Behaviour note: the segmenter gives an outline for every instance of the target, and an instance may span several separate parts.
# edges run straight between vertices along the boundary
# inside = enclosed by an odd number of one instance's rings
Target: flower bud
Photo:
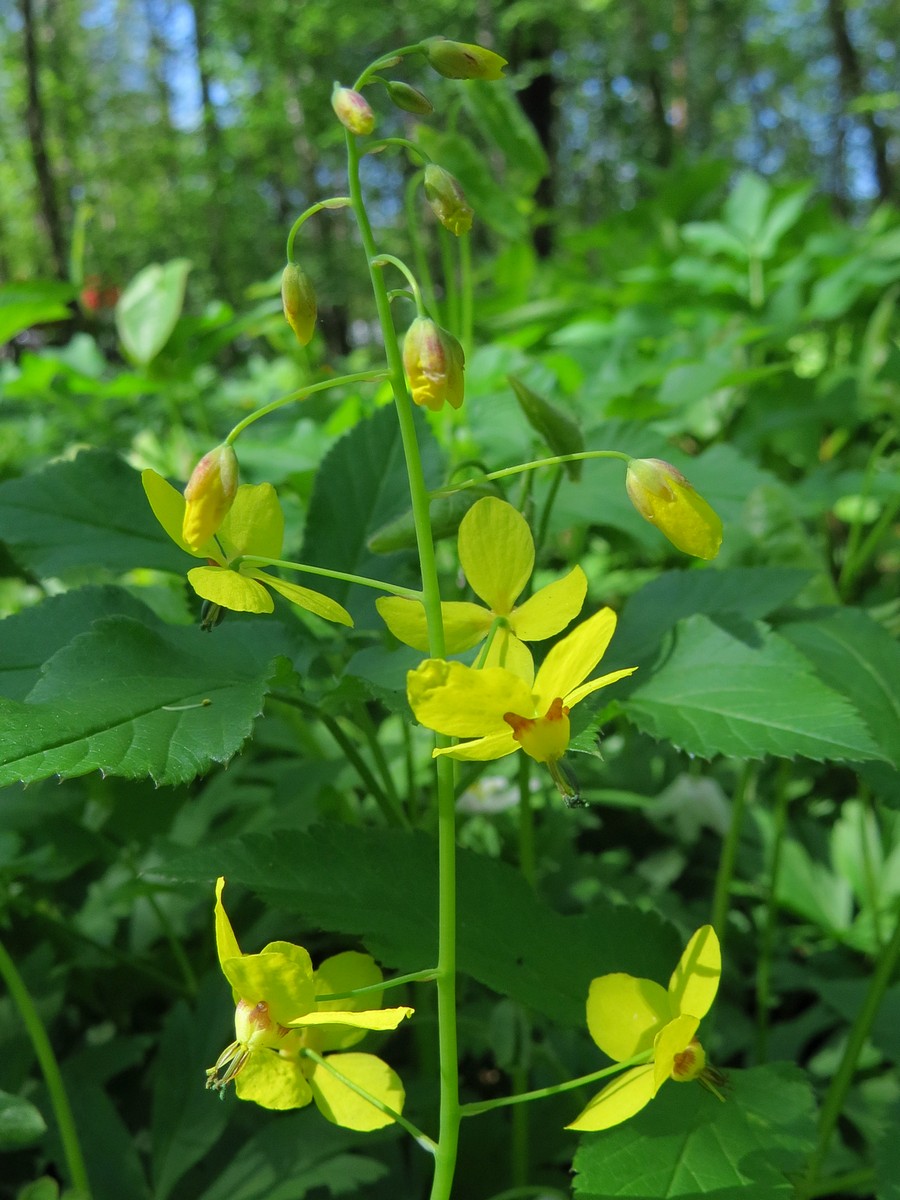
[[[722,522],[710,505],[696,492],[688,481],[674,466],[661,459],[631,459],[628,465],[626,477],[626,489],[633,504],[643,518],[658,528],[675,547],[690,555],[707,560],[717,556],[722,540]]]
[[[444,227],[457,236],[469,231],[472,225],[473,211],[469,205],[461,186],[454,176],[438,165],[431,163],[424,170],[424,186],[427,200],[433,212]]]
[[[406,335],[403,350],[403,361],[414,403],[438,412],[446,400],[453,408],[459,408],[463,402],[464,382],[464,351],[455,337],[428,318],[419,317],[414,320]]]
[[[239,479],[239,464],[234,450],[230,445],[221,444],[203,457],[194,469],[184,492],[186,504],[182,528],[182,538],[192,550],[199,550],[217,531],[231,507],[238,489]]]
[[[389,97],[397,107],[407,112],[419,115],[429,115],[434,111],[432,103],[422,92],[406,83],[401,81],[387,81],[386,86]]]
[[[351,132],[358,135],[366,135],[372,132],[375,124],[375,116],[366,99],[358,92],[335,83],[333,89],[331,100],[332,106],[340,122]]]
[[[423,45],[430,65],[440,74],[450,79],[471,79],[496,80],[503,77],[503,67],[507,66],[507,61],[494,52],[477,45],[462,43],[441,38],[431,38]]]
[[[300,345],[306,346],[313,337],[317,315],[317,305],[315,293],[311,282],[306,274],[295,263],[288,263],[283,272],[281,286],[282,301],[284,314]]]

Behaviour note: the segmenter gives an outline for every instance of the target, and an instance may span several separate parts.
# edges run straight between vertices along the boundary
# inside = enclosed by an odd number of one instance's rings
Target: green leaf
[[[776,1064],[730,1073],[724,1103],[698,1085],[668,1083],[644,1110],[623,1125],[602,1133],[585,1135],[574,1160],[574,1194],[580,1200],[620,1197],[695,1200],[708,1196],[720,1200],[774,1200],[796,1194],[790,1177],[801,1170],[815,1140],[813,1093],[802,1072],[791,1064]]]
[[[745,243],[751,252],[757,253],[755,244],[761,235],[767,210],[771,197],[771,186],[760,176],[746,171],[740,177],[725,203],[723,210],[724,224]]]
[[[55,776],[73,777],[97,770],[134,779],[149,775],[157,783],[173,784],[191,780],[217,762],[228,762],[250,733],[273,675],[272,660],[284,651],[283,632],[277,622],[247,621],[205,635],[196,628],[169,628],[157,623],[147,611],[148,624],[129,617],[104,617],[53,656],[24,703],[0,699],[0,786]]]
[[[531,426],[546,443],[554,456],[578,453],[585,449],[584,436],[578,423],[566,412],[529,388],[513,374],[508,379],[524,415]],[[571,480],[576,481],[581,477],[583,462],[576,461],[565,464],[565,472]]]
[[[900,768],[900,646],[889,633],[862,610],[840,609],[819,615],[814,619],[785,624],[778,632],[788,640],[814,665],[817,674],[827,684],[848,698],[862,717],[885,758]]]
[[[372,417],[359,423],[330,449],[317,472],[306,523],[301,561],[359,575],[396,581],[404,560],[402,556],[377,554],[368,548],[369,538],[394,519],[403,516],[409,508],[409,490],[399,426],[393,407],[379,409]],[[322,579],[316,586],[349,608],[354,617],[381,626],[381,621],[374,617],[374,594],[368,589],[356,588],[347,583]],[[416,427],[427,487],[436,488],[441,480],[441,454],[423,416],[416,412]]]
[[[622,707],[639,728],[703,758],[722,753],[740,758],[759,758],[769,754],[784,757],[800,755],[817,760],[859,761],[884,758],[854,709],[811,672],[805,659],[790,643],[759,624],[718,624],[699,614],[678,622],[660,668],[639,681]]]
[[[21,1097],[0,1090],[0,1153],[17,1150],[32,1144],[41,1138],[48,1128],[40,1111],[33,1104]]]
[[[163,1027],[155,1065],[151,1130],[154,1200],[166,1200],[177,1182],[216,1142],[225,1128],[228,1112],[223,1104],[210,1103],[211,1096],[200,1084],[204,1077],[204,1069],[214,1062],[227,1041],[228,1027],[220,1031],[214,1022],[197,1015],[211,1010],[221,992],[221,975],[210,977],[197,999],[195,1012],[182,1002],[170,1010]]]
[[[630,598],[622,611],[613,641],[603,661],[604,670],[652,662],[662,638],[682,619],[696,614],[741,616],[749,620],[763,619],[792,600],[811,577],[811,572],[789,568],[748,567],[719,570],[713,568],[669,571],[652,580]]]
[[[155,358],[171,336],[183,307],[186,283],[191,264],[188,259],[176,259],[163,264],[151,264],[139,272],[126,287],[116,306],[115,318],[117,331],[127,357],[132,361],[144,366]]]
[[[509,87],[498,83],[473,80],[462,90],[463,103],[475,124],[503,154],[509,175],[509,188],[511,192],[532,195],[538,184],[550,169],[546,153],[532,123],[526,117],[522,107]]]
[[[39,577],[70,577],[88,567],[104,567],[121,573],[140,566],[180,572],[192,563],[167,537],[154,518],[140,484],[140,475],[109,451],[87,449],[69,461],[55,461],[36,474],[0,483],[0,527],[4,540],[19,563]]]
[[[67,304],[75,295],[74,288],[67,284],[45,281],[32,281],[8,284],[0,289],[0,345],[7,343],[20,333],[36,324],[45,324],[68,319],[71,314]]]
[[[326,1189],[330,1196],[361,1196],[366,1185],[374,1184],[388,1172],[385,1166],[366,1154],[359,1153],[360,1135],[328,1124],[317,1111],[307,1110],[299,1113],[281,1114],[248,1140],[242,1139],[236,1155],[218,1174],[211,1186],[198,1195],[198,1200],[302,1200],[311,1192]],[[366,1146],[371,1146],[374,1135],[367,1135]]]
[[[0,625],[0,695],[13,700],[24,700],[39,680],[44,663],[79,634],[85,632],[93,621],[101,617],[121,615],[142,619],[147,615],[147,608],[121,588],[109,587],[93,588],[88,587],[48,598],[40,604],[8,617]]]
[[[382,965],[405,972],[435,965],[437,953],[437,845],[427,835],[396,830],[327,826],[304,831],[250,836],[173,857],[165,866],[166,878],[210,881],[224,873],[231,885],[244,884],[268,903],[330,932],[359,936]],[[591,979],[608,971],[623,971],[666,982],[679,956],[682,938],[654,914],[599,900],[588,916],[562,916],[543,903],[517,871],[503,863],[463,850],[458,853],[459,968],[496,992],[515,999],[558,1022],[572,1026],[584,1025],[586,996]]]

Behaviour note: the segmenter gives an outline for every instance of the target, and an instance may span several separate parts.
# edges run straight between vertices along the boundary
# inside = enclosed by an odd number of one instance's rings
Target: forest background
[[[320,300],[316,339],[301,349],[283,321],[279,288],[287,230],[309,204],[346,189],[345,139],[328,99],[376,54],[436,33],[493,47],[510,61],[503,84],[402,75],[429,94],[434,116],[403,113],[374,90],[379,136],[410,136],[460,180],[476,215],[469,241],[472,288],[432,288],[436,311],[467,345],[466,404],[418,421],[433,489],[456,475],[583,447],[673,459],[723,517],[726,538],[715,564],[690,563],[634,513],[615,472],[561,470],[502,485],[535,530],[539,585],[579,561],[593,602],[622,613],[614,663],[642,669],[578,734],[574,768],[590,804],[569,811],[540,771],[462,776],[460,1072],[466,1099],[486,1102],[597,1069],[599,1057],[584,1028],[583,996],[591,976],[633,965],[663,983],[688,933],[712,919],[726,950],[713,1053],[737,1081],[726,1105],[702,1110],[729,1152],[700,1172],[681,1142],[681,1096],[615,1131],[574,1139],[571,1096],[492,1113],[462,1140],[458,1191],[468,1199],[618,1195],[898,1198],[900,1012],[900,650],[900,446],[900,61],[892,0],[593,0],[369,5],[218,0],[13,0],[0,8],[0,657],[0,935],[6,994],[0,998],[0,1200],[53,1200],[75,1177],[24,996],[30,996],[71,1099],[94,1200],[296,1200],[303,1195],[427,1195],[429,1173],[395,1129],[359,1138],[307,1111],[279,1116],[203,1093],[202,1076],[230,1035],[229,998],[214,958],[211,879],[224,871],[242,946],[302,936],[318,958],[360,944],[391,970],[422,968],[432,947],[398,900],[383,905],[384,878],[412,880],[415,909],[433,883],[427,752],[405,704],[403,656],[356,590],[339,591],[359,626],[347,643],[280,610],[268,626],[234,614],[207,639],[178,553],[150,517],[135,469],[151,467],[178,482],[243,414],[288,392],[372,367],[383,356],[364,258],[348,211],[317,214],[296,244]],[[389,393],[366,383],[290,406],[240,439],[242,478],[275,483],[305,561],[414,580],[406,484],[384,410]],[[172,671],[188,646],[204,681],[236,671],[234,730],[224,749],[189,739],[181,762],[165,755],[162,732],[142,729],[112,766],[87,737],[26,754],[28,703],[126,706],[150,678],[157,659],[115,655],[105,636],[140,621],[166,644]],[[383,246],[434,279],[464,271],[416,190],[414,157],[386,152],[364,160],[365,195]],[[417,1120],[433,1122],[437,1099],[428,999],[414,989],[420,1024],[386,1042]],[[453,551],[461,510],[433,505],[444,586],[459,586]],[[554,969],[525,977],[511,947],[520,938]],[[258,671],[281,654],[293,661],[303,686]]]

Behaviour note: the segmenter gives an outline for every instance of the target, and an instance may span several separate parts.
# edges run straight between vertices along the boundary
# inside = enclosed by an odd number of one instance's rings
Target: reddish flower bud
[[[422,92],[406,83],[401,81],[388,81],[386,86],[389,97],[397,107],[407,112],[419,115],[429,115],[434,111],[432,103]]]
[[[351,132],[358,135],[366,135],[372,132],[375,124],[375,116],[366,99],[358,92],[335,83],[331,99],[332,106],[340,122]]]
[[[438,165],[431,163],[426,167],[424,174],[424,186],[427,200],[431,208],[443,226],[456,236],[468,232],[472,226],[473,210],[469,205],[461,186],[454,176]]]
[[[288,263],[284,269],[282,277],[281,290],[284,315],[300,344],[304,346],[310,342],[314,332],[317,314],[316,296],[311,282],[306,274],[294,263]]]
[[[184,491],[186,503],[181,536],[191,549],[198,550],[216,533],[231,507],[238,489],[239,479],[239,466],[235,452],[230,445],[222,444],[206,454],[195,467]]]
[[[477,45],[462,43],[441,38],[431,38],[425,44],[425,52],[430,64],[439,74],[452,79],[472,79],[495,80],[503,78],[503,67],[507,66],[507,61],[494,52]]]
[[[403,360],[413,400],[418,405],[437,411],[447,402],[454,408],[460,408],[464,397],[464,352],[457,339],[430,319],[419,317],[411,324],[404,341]]]
[[[658,528],[675,547],[690,555],[704,559],[713,559],[718,553],[722,539],[722,522],[710,505],[696,492],[688,481],[674,466],[661,459],[632,459],[627,466],[626,489],[633,504],[643,518]]]

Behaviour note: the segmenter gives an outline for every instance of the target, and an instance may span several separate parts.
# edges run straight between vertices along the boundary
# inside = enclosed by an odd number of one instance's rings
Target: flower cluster
[[[393,1117],[359,1093],[364,1092],[397,1114],[402,1111],[405,1090],[396,1074],[379,1057],[364,1053],[345,1053],[371,1030],[393,1030],[414,1011],[409,1007],[378,1008],[381,996],[377,989],[349,999],[329,1000],[320,997],[376,987],[383,981],[380,970],[370,956],[350,951],[328,958],[314,971],[306,949],[283,941],[269,943],[259,954],[243,955],[222,902],[223,877],[216,884],[215,928],[218,959],[235,999],[235,1039],[207,1072],[207,1086],[221,1091],[233,1080],[238,1097],[271,1109],[301,1108],[313,1102],[329,1121],[353,1130],[370,1131],[393,1123]]]
[[[172,541],[192,557],[207,560],[207,565],[193,568],[187,574],[195,593],[213,605],[238,612],[264,613],[273,612],[274,604],[268,589],[279,593],[299,607],[332,622],[352,626],[352,618],[342,606],[325,595],[273,576],[256,565],[239,561],[245,554],[277,561],[281,556],[284,534],[284,517],[274,489],[270,484],[242,485],[236,490],[232,504],[214,531],[210,533],[208,523],[196,522],[200,529],[198,540],[189,545],[183,530],[194,528],[188,500],[152,469],[142,472],[143,487],[155,516]],[[193,504],[203,504],[201,489]]]
[[[618,1063],[648,1052],[650,1061],[625,1071],[593,1098],[568,1128],[580,1131],[599,1131],[621,1123],[645,1107],[668,1079],[685,1082],[697,1079],[704,1083],[712,1073],[707,1067],[705,1052],[695,1036],[700,1023],[715,999],[721,973],[721,950],[714,928],[707,924],[696,931],[688,943],[666,989],[656,982],[621,973],[604,975],[591,982],[587,1003],[587,1022],[590,1035],[601,1050]]]

